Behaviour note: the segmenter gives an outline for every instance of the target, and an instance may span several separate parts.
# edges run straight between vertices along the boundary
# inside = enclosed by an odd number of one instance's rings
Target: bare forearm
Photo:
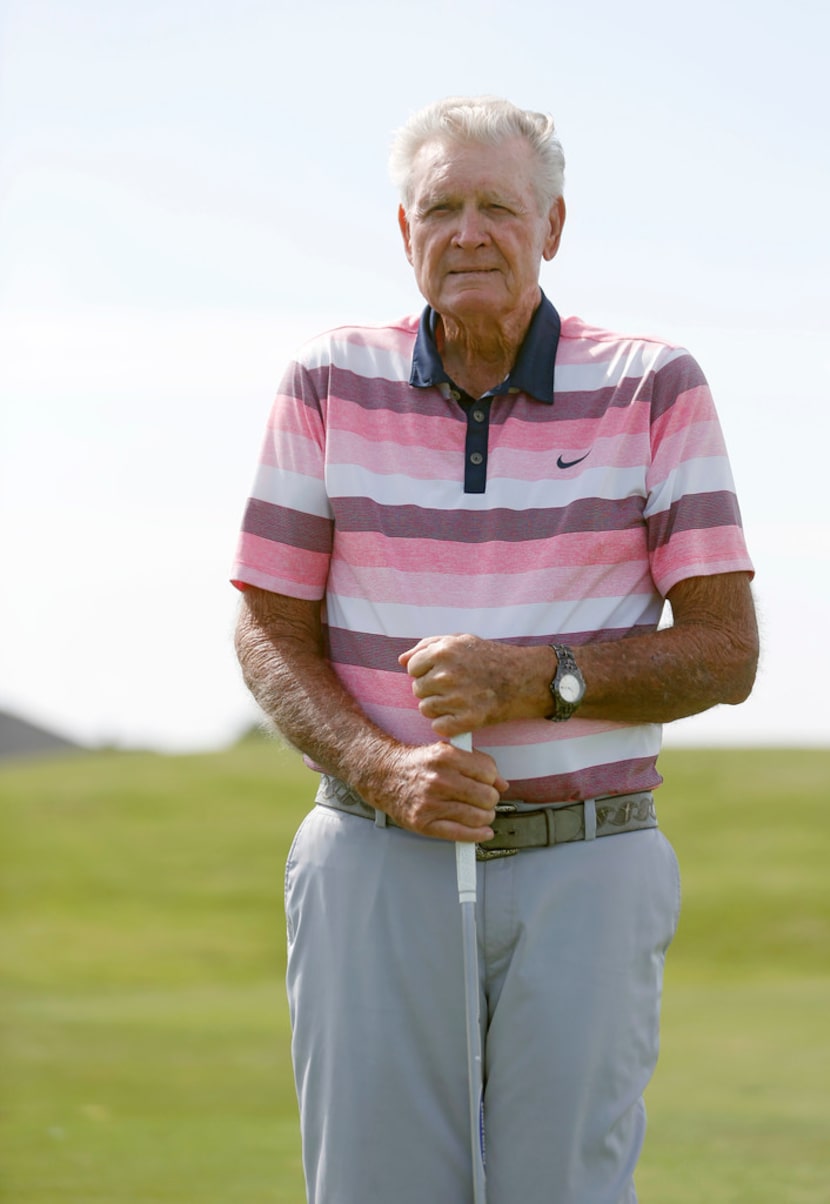
[[[620,640],[583,644],[574,651],[588,687],[579,712],[582,717],[620,722],[667,722],[703,711],[717,704],[743,702],[754,681],[758,650],[757,630],[748,581],[742,573],[711,579],[691,579],[678,585],[671,594],[675,615],[674,627]],[[413,679],[413,688],[421,710],[441,736],[518,719],[547,717],[553,709],[549,685],[557,666],[556,655],[549,646],[502,646],[467,635],[426,639],[400,659]]]
[[[675,627],[614,642],[583,645],[576,654],[587,684],[586,696],[579,713],[582,717],[628,722],[665,723],[701,712],[721,703],[740,703],[748,695],[754,676],[754,657],[735,647],[731,640],[710,628]]]
[[[460,750],[441,740],[428,745],[402,744],[373,723],[340,682],[327,661],[322,646],[319,605],[251,588],[244,597],[237,629],[237,650],[244,678],[261,707],[288,740],[330,773],[351,784],[369,804],[389,813],[400,826],[446,840],[489,840],[495,805],[508,786],[489,754]]]
[[[674,613],[674,625],[663,630],[611,643],[587,645],[580,649],[580,663],[587,682],[591,681],[580,713],[589,718],[602,718],[632,722],[667,722],[695,714],[722,703],[736,704],[746,700],[754,682],[758,657],[758,632],[748,575],[735,573],[711,578],[693,578],[680,583],[669,595]]]
[[[327,771],[350,782],[360,781],[393,749],[395,742],[372,723],[341,683],[321,653],[319,632],[311,632],[306,624],[298,621],[293,631],[291,623],[283,621],[279,636],[275,636],[258,611],[266,603],[251,598],[241,612],[236,635],[236,649],[245,682],[259,706],[286,739]]]

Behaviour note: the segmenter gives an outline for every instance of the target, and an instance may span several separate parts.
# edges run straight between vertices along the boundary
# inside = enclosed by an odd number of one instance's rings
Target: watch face
[[[570,703],[575,703],[579,701],[581,694],[581,689],[579,680],[572,674],[564,674],[559,681],[557,688],[558,693],[565,702]]]

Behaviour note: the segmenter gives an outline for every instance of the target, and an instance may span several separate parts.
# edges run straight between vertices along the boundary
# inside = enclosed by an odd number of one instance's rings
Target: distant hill
[[[31,757],[80,750],[79,745],[55,733],[5,711],[0,711],[0,758]]]

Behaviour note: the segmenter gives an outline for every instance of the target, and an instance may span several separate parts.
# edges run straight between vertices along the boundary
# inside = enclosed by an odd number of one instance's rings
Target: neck
[[[440,314],[436,334],[436,343],[445,370],[454,382],[472,396],[477,397],[501,383],[514,367],[517,356],[528,329],[536,305],[527,314],[512,313],[505,322],[495,322],[490,317],[479,322],[459,319],[452,315]]]

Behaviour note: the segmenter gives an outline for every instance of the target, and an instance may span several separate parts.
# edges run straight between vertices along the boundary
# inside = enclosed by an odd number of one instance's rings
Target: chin
[[[469,286],[458,290],[445,290],[441,302],[435,306],[437,310],[460,319],[466,316],[481,318],[489,316],[495,319],[502,315],[508,306],[503,295],[499,290],[489,288]]]

